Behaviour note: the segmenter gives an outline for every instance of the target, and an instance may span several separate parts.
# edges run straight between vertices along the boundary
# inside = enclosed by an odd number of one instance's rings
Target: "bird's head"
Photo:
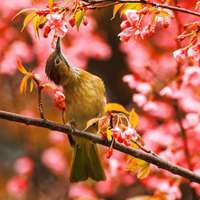
[[[60,42],[60,38],[57,39],[56,47],[53,53],[51,53],[47,60],[46,65],[45,71],[48,78],[54,82],[58,85],[60,85],[62,80],[62,76],[66,75],[66,72],[68,72],[70,67],[68,63],[62,54],[61,49]],[[64,71],[65,73],[63,73]]]

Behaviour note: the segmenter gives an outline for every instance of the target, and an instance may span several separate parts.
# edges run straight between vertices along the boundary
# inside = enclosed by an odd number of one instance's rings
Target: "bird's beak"
[[[56,43],[56,47],[55,50],[57,53],[58,54],[62,53],[61,52],[60,38],[59,36]]]

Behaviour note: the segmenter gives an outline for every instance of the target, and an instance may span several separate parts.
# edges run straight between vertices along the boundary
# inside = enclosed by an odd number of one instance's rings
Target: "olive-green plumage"
[[[81,130],[85,128],[88,120],[100,116],[103,112],[104,107],[105,103],[105,90],[103,82],[100,78],[90,73],[78,68],[72,67],[66,60],[62,54],[60,48],[60,39],[58,39],[56,48],[54,52],[50,55],[47,61],[45,70],[48,77],[58,85],[60,85],[63,87],[66,99],[66,110],[65,115],[67,122],[72,123],[76,128]],[[88,140],[75,137],[77,138],[69,138],[72,145],[75,140],[74,147],[74,156],[72,164],[71,174],[70,179],[73,182],[87,180],[89,177],[96,181],[105,180],[105,175],[101,163],[98,156],[97,149],[96,145]],[[88,131],[95,133],[98,131],[94,128],[90,128]]]

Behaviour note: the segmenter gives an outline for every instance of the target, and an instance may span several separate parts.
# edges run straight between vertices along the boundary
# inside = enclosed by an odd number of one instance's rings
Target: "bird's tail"
[[[101,162],[98,155],[96,145],[84,139],[81,139],[81,141],[75,145],[74,150],[74,159],[72,165],[70,180],[71,182],[75,182],[87,180],[88,178],[92,178],[93,180],[98,181],[105,180],[105,176],[104,171],[102,167]]]

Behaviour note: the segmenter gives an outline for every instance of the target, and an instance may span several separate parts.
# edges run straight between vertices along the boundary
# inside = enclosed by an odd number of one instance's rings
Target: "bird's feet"
[[[76,122],[72,121],[65,124],[65,125],[71,128],[72,132],[70,133],[74,134],[73,133],[75,130],[75,123]],[[68,134],[68,139],[71,146],[74,146],[75,145],[75,141],[72,135],[70,134],[69,136]]]

